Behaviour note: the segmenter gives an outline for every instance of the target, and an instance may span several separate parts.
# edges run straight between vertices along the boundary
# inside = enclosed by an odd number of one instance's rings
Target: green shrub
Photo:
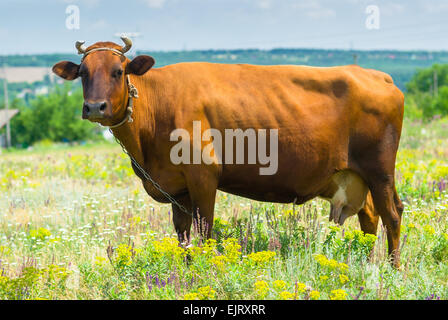
[[[54,88],[52,92],[46,96],[40,96],[31,101],[29,105],[24,105],[22,101],[15,99],[10,107],[19,109],[20,113],[11,120],[11,128],[12,144],[26,147],[42,140],[50,140],[56,142],[66,142],[86,140],[99,137],[100,131],[95,129],[95,125],[87,121],[83,121],[81,117],[83,96],[81,88],[74,89],[68,84]]]

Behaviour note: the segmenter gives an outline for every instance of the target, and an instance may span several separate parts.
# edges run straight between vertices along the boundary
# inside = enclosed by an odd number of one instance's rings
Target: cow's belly
[[[260,167],[254,166],[228,166],[223,170],[218,189],[229,193],[259,201],[283,203],[292,203],[301,204],[321,194],[324,190],[328,189],[328,182],[331,175],[326,174],[326,169],[319,172],[310,167],[299,167],[291,163],[280,165],[277,174],[270,176],[260,175],[259,172]]]
[[[266,189],[262,190],[256,190],[245,187],[229,186],[219,187],[219,190],[229,193],[247,198],[258,201],[268,202],[285,203],[294,203],[299,204],[303,203],[308,200],[308,198],[298,197],[297,194],[288,190],[281,191],[281,190]]]
[[[296,183],[291,183],[291,178],[300,180],[300,176],[296,172],[292,172],[287,176],[278,175],[265,179],[259,176],[254,176],[242,175],[238,178],[227,180],[226,184],[220,185],[219,189],[226,192],[259,201],[283,203],[292,203],[301,204],[316,197],[319,197],[330,202],[331,206],[330,215],[330,220],[342,225],[347,218],[358,213],[364,206],[368,191],[368,187],[360,176],[351,170],[343,170],[329,176],[315,176],[304,183],[301,180]]]

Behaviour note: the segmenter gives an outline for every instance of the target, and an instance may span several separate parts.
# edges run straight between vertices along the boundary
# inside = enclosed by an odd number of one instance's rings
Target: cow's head
[[[77,42],[76,45],[79,54],[83,54],[83,57],[79,65],[68,61],[62,61],[53,66],[53,72],[59,76],[67,80],[73,80],[81,76],[82,81],[84,100],[82,117],[93,122],[98,122],[106,126],[111,126],[122,120],[126,114],[126,108],[128,100],[128,90],[127,75],[142,75],[148,71],[155,63],[154,59],[149,56],[143,55],[135,57],[132,61],[123,55],[131,48],[132,44],[131,40],[126,37],[121,37],[125,45],[123,47],[111,42],[99,42],[89,47],[85,47],[83,42]]]

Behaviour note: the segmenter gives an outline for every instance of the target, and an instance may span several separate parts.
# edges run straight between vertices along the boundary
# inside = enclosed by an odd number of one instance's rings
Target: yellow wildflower
[[[298,294],[303,294],[306,290],[306,285],[303,283],[296,283],[295,288],[296,286],[296,290]]]
[[[214,264],[218,269],[222,269],[228,261],[228,258],[225,256],[219,255],[221,256],[215,256],[210,259],[210,262]]]
[[[120,291],[126,291],[127,289],[126,290],[126,286],[125,282],[121,281],[120,281],[118,285],[119,292]]]
[[[210,286],[206,286],[204,287],[198,288],[198,293],[201,300],[210,300],[215,298],[215,290],[213,290]]]
[[[279,294],[279,295],[282,300],[290,300],[294,299],[294,294],[287,291],[284,291]]]
[[[435,233],[435,229],[430,225],[425,225],[423,228],[424,232],[428,234],[429,235],[433,235]]]
[[[215,239],[208,239],[203,247],[203,253],[206,255],[214,254],[216,250],[217,243]]]
[[[320,297],[320,293],[318,291],[314,290],[313,289],[310,293],[310,299],[313,300],[318,300]]]
[[[161,254],[169,256],[176,258],[180,258],[185,256],[186,252],[183,248],[179,246],[179,243],[177,239],[168,237],[166,237],[159,241],[152,241],[155,251]]]
[[[340,228],[336,226],[330,226],[329,228],[331,231],[336,233],[340,231]]]
[[[273,282],[273,286],[276,291],[278,291],[283,290],[286,286],[286,282],[282,280],[276,280]]]
[[[328,260],[325,255],[321,254],[317,254],[313,256],[315,257],[314,258],[318,263],[319,265],[324,266],[325,266]]]
[[[132,226],[136,226],[137,225],[142,221],[141,217],[137,216],[135,216],[130,219],[131,223]]]
[[[188,293],[184,295],[184,300],[199,300],[199,294],[194,292],[195,293]]]
[[[329,259],[324,255],[320,254],[316,254],[315,256],[314,254],[314,259],[317,261],[320,266],[328,269],[331,271],[339,271],[345,274],[348,270],[348,265],[344,263],[340,263],[333,259]]]
[[[2,245],[0,247],[0,256],[3,255],[9,255],[11,251],[11,249],[9,247]]]
[[[348,282],[349,280],[349,279],[346,275],[342,274],[340,274],[339,277],[339,282],[342,284],[344,284]]]
[[[343,263],[339,263],[338,266],[339,271],[343,273],[345,273],[348,271],[348,267],[349,268],[347,264]]]
[[[331,291],[330,300],[346,300],[347,294],[344,290],[340,289],[336,289],[338,290],[333,290]]]
[[[43,241],[44,240],[48,237],[52,236],[51,235],[51,233],[48,229],[42,228],[40,228],[36,230],[34,229],[30,230],[29,233],[30,237],[35,238],[37,238]]]
[[[260,252],[252,253],[248,255],[248,259],[253,262],[259,265],[264,265],[272,261],[274,258],[276,254],[275,252],[271,251],[262,251]]]
[[[106,261],[107,260],[103,257],[97,256],[95,259],[95,265],[99,266],[101,267],[105,265]]]
[[[327,264],[326,265],[328,268],[334,270],[332,269],[337,269],[339,265],[339,264],[336,260],[332,259],[328,259],[330,260],[327,260]]]
[[[1,287],[1,286],[6,285],[9,280],[9,278],[5,276],[0,276],[0,289]]]
[[[264,298],[268,292],[269,290],[269,286],[267,282],[262,280],[260,281],[258,281],[254,283],[255,290],[258,296],[259,296],[262,298]]]
[[[224,252],[229,262],[234,263],[238,260],[241,255],[241,247],[238,243],[238,240],[234,238],[229,238],[223,241]]]
[[[115,252],[117,255],[116,259],[116,263],[122,266],[128,266],[132,264],[132,255],[133,257],[132,247],[126,244],[121,244],[116,248]]]
[[[38,272],[45,277],[46,277],[47,281],[52,282],[65,281],[67,278],[72,272],[63,267],[62,267],[52,264],[48,265],[47,267]]]

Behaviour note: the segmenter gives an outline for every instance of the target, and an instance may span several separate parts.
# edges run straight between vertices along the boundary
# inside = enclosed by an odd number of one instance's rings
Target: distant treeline
[[[436,64],[429,68],[419,70],[407,84],[406,105],[406,113],[408,117],[415,119],[421,119],[426,120],[442,116],[448,116],[448,64],[442,65]]]
[[[268,50],[247,49],[243,50],[218,50],[184,51],[163,52],[159,51],[141,51],[136,54],[150,54],[156,59],[156,67],[161,67],[167,65],[181,62],[202,61],[220,63],[243,63],[265,65],[288,64],[320,66],[330,66],[351,64],[355,62],[363,67],[376,69],[389,73],[393,77],[396,84],[402,89],[406,89],[405,84],[410,80],[417,69],[429,67],[436,63],[448,63],[448,52],[404,51],[361,51],[339,50],[307,49],[276,49]],[[13,55],[0,57],[0,65],[17,66],[34,66],[49,67],[61,60],[80,61],[80,56],[76,54],[46,54],[44,55]]]

